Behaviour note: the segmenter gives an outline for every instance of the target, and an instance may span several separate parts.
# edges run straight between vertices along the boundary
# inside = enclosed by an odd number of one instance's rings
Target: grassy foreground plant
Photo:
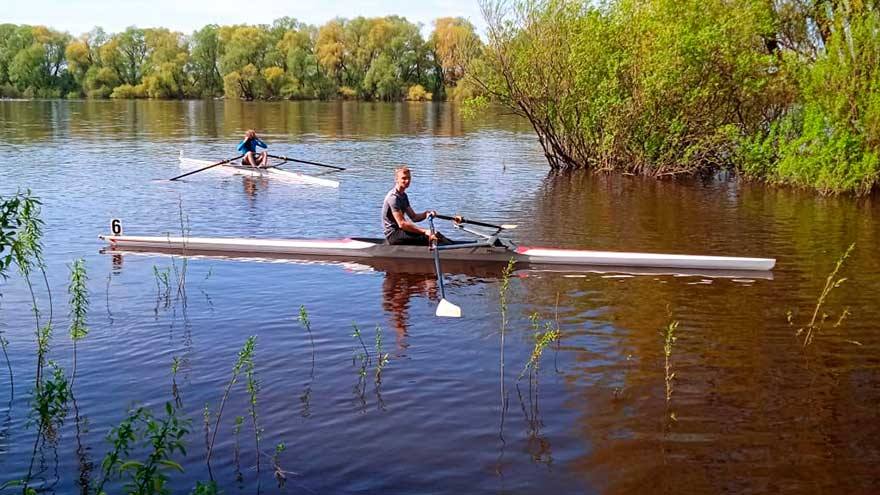
[[[803,344],[804,347],[808,346],[823,327],[825,322],[830,315],[823,311],[827,298],[835,288],[839,288],[847,279],[845,277],[837,278],[837,275],[844,263],[855,247],[855,242],[849,246],[849,247],[837,261],[833,270],[828,276],[824,286],[817,300],[810,322],[805,326],[798,329],[796,335],[804,335]],[[849,314],[848,307],[841,314],[834,326],[838,327]]]
[[[77,342],[85,338],[88,334],[89,330],[86,324],[89,302],[89,298],[87,286],[87,278],[84,259],[79,259],[74,262],[71,267],[69,288],[70,324],[69,334],[73,345],[73,360],[70,384],[72,388],[76,377],[77,363]]]
[[[226,386],[217,411],[213,430],[206,454],[206,463],[208,467],[211,478],[213,481],[213,476],[210,463],[214,445],[225,405],[232,387],[237,381],[242,370],[252,359],[256,341],[256,336],[250,336],[246,341],[239,353],[232,370],[232,375]]]

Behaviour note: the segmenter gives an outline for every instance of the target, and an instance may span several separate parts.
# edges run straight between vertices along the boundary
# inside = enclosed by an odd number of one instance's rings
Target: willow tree
[[[316,41],[315,48],[317,59],[328,75],[333,78],[338,86],[343,86],[347,62],[345,46],[344,19],[334,19],[319,28]]]
[[[464,78],[468,65],[479,57],[482,47],[482,43],[479,38],[472,23],[463,18],[444,17],[434,20],[434,29],[431,34],[428,42],[432,50],[437,75],[440,82],[437,89],[441,89],[445,93],[448,88],[456,88],[460,80]]]
[[[265,80],[262,73],[265,68],[269,66],[270,54],[275,48],[268,30],[263,26],[253,26],[241,25],[220,28],[220,39],[223,46],[223,53],[220,58],[220,65],[224,78],[224,89],[227,96],[248,99],[253,99],[261,96],[265,87]]]
[[[222,90],[223,82],[219,67],[220,54],[221,48],[219,37],[219,26],[210,24],[194,32],[190,40],[190,68],[193,80],[195,94],[205,97],[217,96]]]
[[[869,3],[842,3],[836,7],[829,2],[818,16],[813,9],[783,11],[790,30],[782,31],[778,37],[784,49],[798,52],[786,54],[786,59],[793,65],[799,91],[796,103],[768,128],[743,139],[739,150],[742,160],[741,169],[749,176],[792,185],[813,187],[824,193],[853,192],[857,194],[868,194],[880,185],[880,43],[880,13]],[[785,34],[792,31],[801,33],[798,44],[793,44]],[[808,26],[819,26],[817,30],[811,32]]]
[[[162,28],[145,30],[145,42],[148,49],[148,56],[145,66],[143,81],[146,95],[151,98],[183,98],[191,95],[193,85],[186,70],[190,58],[187,41],[181,33]]]
[[[5,69],[8,80],[12,84],[26,96],[51,97],[61,97],[74,87],[73,77],[67,72],[64,54],[66,45],[71,39],[70,35],[41,26],[21,26],[10,32],[10,38],[6,41],[2,58],[6,59]]]
[[[752,132],[775,117],[764,110],[784,107],[786,79],[776,56],[768,51],[764,40],[772,30],[771,6],[763,0],[647,0],[620,0],[595,6],[570,0],[481,4],[489,27],[489,45],[482,56],[469,66],[469,76],[491,96],[531,122],[552,168],[614,169],[651,175],[668,175],[729,166],[735,134]]]

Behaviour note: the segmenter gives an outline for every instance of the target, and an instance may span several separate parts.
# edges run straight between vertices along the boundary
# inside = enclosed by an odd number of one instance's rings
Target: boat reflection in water
[[[396,334],[398,349],[406,348],[406,343],[410,304],[413,297],[423,297],[435,303],[440,301],[440,293],[432,259],[415,258],[399,259],[375,258],[357,258],[347,259],[300,255],[264,254],[243,253],[188,250],[184,253],[179,249],[116,247],[102,248],[101,253],[113,255],[115,268],[120,254],[164,255],[193,258],[226,259],[233,261],[305,264],[316,264],[339,267],[352,272],[384,272],[382,287],[382,307],[389,315]],[[594,274],[612,276],[654,276],[695,277],[703,279],[724,278],[747,282],[757,279],[773,280],[772,271],[725,270],[616,267],[610,266],[522,264],[513,273],[514,277],[522,278],[535,277],[573,277]],[[459,281],[469,285],[495,281],[501,278],[506,263],[495,261],[467,261],[450,259],[441,261],[444,274],[464,275]]]

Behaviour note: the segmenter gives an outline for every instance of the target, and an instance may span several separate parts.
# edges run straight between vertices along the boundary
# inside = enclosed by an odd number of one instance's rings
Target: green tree
[[[210,24],[193,33],[191,40],[190,72],[193,79],[195,94],[205,97],[215,96],[222,90],[223,82],[219,67],[219,63],[221,47],[219,37],[219,29],[218,25]]]
[[[433,53],[433,58],[436,64],[436,72],[440,80],[437,89],[451,88],[457,86],[458,82],[464,77],[467,65],[478,57],[483,45],[472,24],[464,18],[442,17],[434,21],[434,28],[429,39],[429,45]]]
[[[59,97],[67,92],[73,85],[72,77],[66,71],[64,55],[66,46],[70,39],[70,35],[40,26],[34,26],[25,28],[30,30],[30,36],[25,35],[20,37],[21,42],[31,41],[27,46],[21,46],[12,58],[8,68],[9,81],[22,90],[27,90],[30,96]]]
[[[373,95],[378,98],[388,101],[402,99],[404,88],[396,67],[392,62],[389,56],[381,53],[371,65],[364,79],[363,86],[365,93]]]
[[[140,84],[146,67],[148,52],[144,30],[129,26],[124,32],[112,35],[108,41],[101,46],[99,53],[103,65],[109,68],[114,72],[116,77],[121,83],[136,86]]]
[[[164,28],[145,30],[145,43],[147,47],[148,57],[145,64],[143,81],[146,96],[153,98],[184,98],[191,93],[192,84],[186,71],[189,60],[187,41],[181,33],[172,32]]]
[[[341,86],[346,83],[344,79],[346,70],[347,59],[346,55],[344,21],[343,19],[333,19],[323,26],[319,28],[315,46],[315,52],[319,63],[330,77],[334,78],[337,85]]]
[[[67,61],[68,69],[77,85],[76,91],[81,94],[96,96],[92,91],[96,88],[89,86],[90,80],[94,81],[94,74],[98,72],[101,64],[100,55],[100,48],[108,39],[102,28],[97,27],[91,31],[70,42],[65,49],[65,57]]]

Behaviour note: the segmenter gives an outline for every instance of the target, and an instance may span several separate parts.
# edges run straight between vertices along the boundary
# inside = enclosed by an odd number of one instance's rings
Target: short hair
[[[411,174],[411,171],[409,167],[405,165],[403,165],[395,169],[395,177],[396,177],[401,174]]]

